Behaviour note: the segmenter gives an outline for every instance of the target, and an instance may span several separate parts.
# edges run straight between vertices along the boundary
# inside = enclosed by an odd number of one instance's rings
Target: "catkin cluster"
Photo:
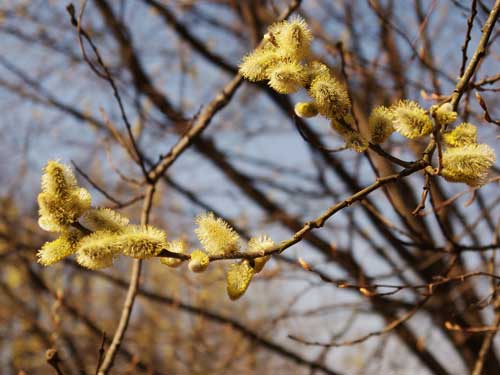
[[[191,271],[197,273],[205,271],[208,267],[210,262],[210,256],[221,257],[231,254],[240,250],[240,237],[232,227],[221,218],[217,218],[212,212],[204,213],[196,217],[195,221],[196,225],[195,233],[203,249],[196,249],[190,254],[190,258],[188,266]],[[270,257],[265,255],[265,251],[271,248],[276,244],[266,235],[257,237],[253,238],[248,242],[246,252],[251,255],[264,255],[249,260],[245,259],[237,263],[231,264],[226,276],[227,288],[227,292],[229,297],[234,300],[242,296],[247,289],[252,279],[254,274],[260,272]],[[185,242],[173,241],[168,244],[167,248],[171,251],[177,253],[185,253],[187,249]],[[172,267],[180,266],[181,260],[172,258],[164,258],[160,261],[166,265]]]
[[[442,155],[442,166],[441,175],[447,180],[451,182],[462,182],[472,186],[479,186],[486,182],[489,168],[495,163],[496,157],[494,150],[488,144],[481,144],[477,142],[477,127],[471,124],[466,122],[460,124],[450,131],[443,133],[442,138],[446,147]],[[442,117],[447,123],[451,123],[456,119],[456,115],[447,116],[442,109],[438,114],[439,108],[435,113],[435,118]]]
[[[98,269],[111,266],[116,258],[121,254],[139,259],[145,259],[156,255],[167,246],[165,232],[152,226],[136,225],[131,225],[127,218],[108,208],[91,208],[91,197],[88,191],[78,186],[76,179],[70,168],[56,161],[49,161],[44,169],[42,180],[42,190],[38,197],[40,218],[38,223],[42,229],[60,234],[56,240],[44,244],[37,254],[39,263],[46,266],[53,264],[72,254],[76,254],[76,261],[84,267],[91,269]]]
[[[415,139],[431,135],[435,130],[438,135],[457,119],[457,114],[449,103],[431,107],[428,112],[412,100],[400,100],[388,107],[380,106],[373,109],[368,119],[369,131],[369,140],[365,139],[357,130],[351,113],[351,103],[347,90],[332,74],[327,66],[317,61],[312,61],[310,49],[313,34],[303,19],[296,18],[289,21],[284,21],[273,24],[257,49],[243,58],[239,71],[242,76],[251,81],[267,80],[271,88],[282,94],[292,94],[305,87],[312,100],[308,102],[300,102],[295,105],[295,112],[297,116],[305,118],[313,117],[319,114],[330,120],[331,128],[343,138],[347,148],[363,153],[371,144],[376,145],[384,143],[394,131],[409,139]],[[446,148],[442,155],[441,175],[450,182],[464,182],[474,187],[485,182],[489,169],[495,161],[494,149],[485,144],[478,144],[476,140],[476,127],[464,122],[451,131],[442,134]]]
[[[308,26],[303,19],[297,17],[289,21],[284,21],[273,24],[269,29],[261,44],[256,50],[244,57],[239,70],[241,75],[251,81],[258,81],[267,80],[270,87],[282,94],[292,94],[303,88],[307,91],[312,101],[307,102],[300,102],[295,105],[295,112],[297,116],[306,118],[315,116],[319,114],[329,119],[333,129],[346,141],[346,146],[360,152],[365,151],[369,143],[356,131],[350,116],[351,104],[347,89],[331,73],[330,69],[323,63],[312,60],[310,50],[312,39],[312,34]]]

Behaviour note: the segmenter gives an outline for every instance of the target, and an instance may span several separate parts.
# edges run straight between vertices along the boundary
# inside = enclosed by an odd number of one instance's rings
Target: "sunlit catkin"
[[[119,214],[119,213],[108,208],[94,208],[96,209],[91,209],[85,212],[79,220],[82,225],[89,230],[94,231],[104,230],[113,232],[117,232],[123,229],[129,223],[129,219]]]
[[[195,273],[199,273],[203,272],[208,268],[210,260],[207,254],[199,249],[195,249],[191,254],[191,258],[188,264],[188,268],[193,272]]]
[[[79,242],[83,235],[77,229],[70,229],[61,233],[60,237],[53,241],[45,243],[37,253],[37,262],[45,266],[51,265],[76,252]]]
[[[303,87],[307,79],[307,74],[303,66],[299,63],[295,61],[284,61],[277,65],[270,67],[268,75],[269,80],[268,85],[280,94],[290,94],[296,92]]]
[[[393,120],[391,111],[387,107],[383,106],[379,106],[373,109],[369,117],[369,122],[370,138],[372,143],[376,144],[380,144],[385,142],[394,131]]]
[[[274,34],[281,53],[294,59],[300,60],[308,57],[310,53],[310,46],[312,39],[312,34],[306,22],[300,17],[295,17],[288,21],[284,21],[274,25],[270,28],[270,32]]]
[[[488,174],[488,170],[494,163],[496,159],[494,150],[489,146],[485,144],[469,144],[464,146],[448,148],[444,151],[442,156],[443,166],[441,174],[445,179],[451,182],[462,182],[472,186],[480,185],[484,183]]]
[[[451,131],[444,133],[442,137],[446,145],[450,147],[458,147],[477,143],[477,127],[469,123],[462,123],[455,128]]]
[[[231,265],[226,276],[227,287],[227,291],[228,295],[231,300],[235,300],[239,298],[244,294],[248,287],[250,283],[255,272],[254,268],[252,268],[248,260],[243,260],[242,262],[235,264],[231,264]]]
[[[341,118],[349,113],[351,104],[347,91],[343,85],[334,77],[320,75],[315,78],[312,81],[309,88],[309,95],[313,98],[319,113],[324,116],[330,119],[334,119]]]
[[[138,259],[144,259],[155,256],[163,250],[167,248],[166,233],[162,230],[150,225],[128,225],[124,230],[117,235],[116,243],[122,250],[122,254]]]
[[[91,197],[89,193],[86,189],[78,187],[75,177],[70,169],[66,166],[56,161],[49,161],[44,168],[41,183],[42,192],[38,195],[39,213],[39,224],[42,229],[53,232],[60,232],[64,231],[81,216],[84,212],[90,208],[91,202]]]
[[[212,212],[208,213],[204,213],[196,217],[195,222],[197,226],[195,233],[206,252],[213,255],[222,254],[228,254],[238,250],[239,248],[239,236],[222,218],[216,218],[214,214]]]
[[[393,119],[393,125],[396,131],[409,139],[413,139],[428,135],[433,131],[433,125],[431,120],[424,109],[419,106],[416,102],[408,100],[401,100],[390,107]]]
[[[242,76],[248,80],[253,82],[268,79],[268,71],[271,66],[276,65],[279,61],[279,57],[276,52],[273,48],[264,48],[262,47],[257,49],[243,58],[242,62],[239,67],[239,72]]]

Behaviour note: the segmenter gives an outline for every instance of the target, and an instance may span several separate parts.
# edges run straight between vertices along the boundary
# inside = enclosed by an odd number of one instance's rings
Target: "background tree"
[[[0,365],[5,373],[47,373],[49,366],[63,373],[93,373],[100,364],[103,373],[372,373],[402,370],[423,373],[499,373],[500,364],[494,339],[500,322],[496,252],[500,225],[496,166],[482,188],[447,182],[424,167],[439,167],[440,148],[434,146],[432,160],[423,160],[429,140],[439,143],[445,129],[435,129],[431,138],[409,140],[394,133],[387,142],[360,153],[344,148],[344,141],[323,116],[305,120],[294,116],[294,103],[310,100],[304,91],[291,95],[278,94],[265,81],[250,83],[237,74],[242,58],[256,48],[271,23],[299,13],[311,27],[313,59],[327,64],[337,80],[347,87],[360,134],[368,138],[370,113],[378,105],[391,105],[401,99],[417,100],[424,109],[448,101],[459,115],[456,124],[466,121],[478,126],[478,140],[496,149],[498,86],[498,17],[500,1],[426,1],[422,0],[386,1],[221,1],[96,0],[67,7],[66,2],[8,0],[0,5],[0,106],[2,110],[0,245],[2,264],[0,291],[2,328]],[[39,229],[36,200],[42,168],[50,158],[71,163],[80,184],[92,193],[93,205],[114,208],[135,223],[148,223],[166,231],[169,239],[185,237],[191,248],[200,247],[193,232],[195,217],[207,210],[226,220],[244,240],[266,232],[285,252],[276,251],[262,272],[255,276],[245,296],[235,302],[226,297],[225,275],[232,260],[214,261],[204,274],[192,274],[184,264],[173,270],[154,258],[143,261],[122,257],[109,269],[93,271],[83,269],[71,257],[47,269],[36,263],[36,251],[55,237]]]

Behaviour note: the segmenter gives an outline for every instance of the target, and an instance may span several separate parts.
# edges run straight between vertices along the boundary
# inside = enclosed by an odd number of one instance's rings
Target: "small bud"
[[[300,102],[295,105],[295,114],[299,117],[304,118],[308,118],[316,116],[318,114],[318,110],[313,102]]]
[[[393,125],[396,131],[409,139],[413,139],[428,135],[433,131],[433,125],[431,120],[423,108],[420,107],[416,102],[408,100],[401,100],[390,107],[393,118]]]
[[[188,266],[191,271],[196,273],[200,273],[205,271],[208,267],[210,261],[208,255],[202,251],[197,249],[198,250],[194,250],[191,254],[191,259],[189,262]]]
[[[235,300],[239,298],[244,294],[248,287],[252,279],[255,272],[253,268],[249,264],[248,260],[244,260],[240,263],[236,264],[231,264],[230,268],[226,276],[227,286],[227,291],[228,295],[231,300]]]
[[[435,110],[434,115],[434,116],[436,120],[439,124],[444,126],[452,123],[456,120],[457,116],[457,114],[453,109],[452,104],[448,102],[446,103],[445,103]]]
[[[369,122],[370,134],[371,142],[375,144],[380,144],[385,142],[394,131],[393,120],[391,111],[387,107],[383,106],[377,106],[371,113],[369,118]]]
[[[264,254],[266,250],[267,250],[275,246],[275,244],[269,236],[265,235],[262,235],[258,237],[252,237],[248,243],[247,252],[251,254]],[[255,273],[261,272],[267,262],[270,258],[269,254],[268,256],[265,256],[254,258],[254,267]]]
[[[175,241],[168,242],[166,247],[169,251],[174,253],[185,254],[187,251],[187,245],[185,241],[183,240],[173,240]],[[180,266],[183,261],[181,259],[165,257],[162,257],[160,260],[161,263],[167,266],[174,268]]]

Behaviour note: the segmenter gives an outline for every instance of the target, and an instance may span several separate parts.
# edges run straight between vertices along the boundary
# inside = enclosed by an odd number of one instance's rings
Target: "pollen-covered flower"
[[[239,67],[239,73],[248,80],[253,82],[268,79],[268,71],[271,66],[275,66],[279,61],[279,56],[273,48],[264,48],[262,47],[257,49],[243,58],[242,62]]]
[[[309,95],[313,98],[319,113],[330,119],[340,118],[348,114],[351,106],[350,100],[346,89],[337,79],[331,76],[326,76],[320,75],[315,78],[312,81],[309,88]]]
[[[394,131],[393,120],[391,111],[387,107],[383,106],[379,106],[372,110],[369,119],[369,125],[371,142],[375,144],[380,144],[385,142]]]
[[[469,123],[462,123],[452,130],[453,131],[443,133],[443,138],[447,146],[452,147],[458,147],[470,144],[474,144],[477,143],[477,127]]]
[[[52,195],[63,197],[67,195],[78,187],[76,179],[73,173],[69,167],[57,161],[49,160],[43,170],[42,180],[41,184],[42,190]]]
[[[145,259],[156,255],[166,248],[167,248],[166,235],[164,231],[149,225],[128,225],[123,231],[118,234],[116,242],[121,249],[123,254],[138,259]]]
[[[444,126],[452,123],[456,120],[457,116],[457,114],[453,109],[451,103],[447,102],[437,108],[434,113],[434,116],[436,120],[439,124]]]
[[[239,235],[223,219],[215,217],[212,212],[202,214],[196,217],[195,221],[197,225],[195,232],[201,244],[208,253],[213,255],[218,254],[228,254],[238,250],[239,248]]]
[[[443,166],[441,174],[445,179],[451,182],[462,182],[472,186],[477,186],[484,183],[488,174],[488,170],[494,163],[496,159],[494,150],[489,146],[485,144],[469,144],[464,146],[448,148],[444,151],[442,156]]]
[[[244,294],[248,287],[253,277],[255,270],[251,266],[248,260],[244,260],[241,262],[233,265],[232,263],[226,276],[227,287],[227,291],[228,295],[231,300],[235,300],[239,298]]]
[[[92,231],[96,231],[103,230],[107,231],[116,232],[122,230],[129,223],[129,219],[121,215],[117,212],[111,209],[107,208],[96,208],[88,210],[84,213],[80,219],[80,223],[86,228]]]
[[[261,235],[257,237],[253,237],[249,240],[247,248],[247,252],[251,254],[265,254],[265,251],[275,246],[274,242],[269,236],[265,235]],[[254,258],[254,267],[255,273],[259,273],[263,268],[268,260],[270,259],[270,255]]]
[[[119,234],[109,231],[101,230],[92,233],[83,237],[79,243],[76,254],[76,261],[83,267],[91,269],[100,269],[110,267],[113,263],[114,259],[122,252],[122,244],[119,239]]]
[[[191,258],[189,262],[188,266],[191,271],[196,273],[200,273],[204,271],[208,268],[210,260],[207,254],[199,249],[195,249],[191,254]]]
[[[65,230],[81,216],[84,212],[90,208],[91,202],[91,198],[90,194],[86,189],[78,187],[75,176],[68,167],[56,161],[49,161],[45,167],[41,183],[42,191],[38,196],[39,212],[40,216],[39,223],[40,227],[45,230],[55,232],[61,232]]]
[[[184,254],[186,253],[188,248],[187,245],[186,241],[185,241],[181,239],[180,240],[176,240],[168,242],[166,248],[168,250],[171,252],[175,253]],[[181,259],[165,257],[162,257],[160,260],[161,263],[170,267],[175,268],[181,265],[182,261]]]
[[[306,22],[300,17],[296,17],[287,21],[283,21],[276,24],[270,28],[270,32],[273,33],[280,48],[280,52],[291,58],[298,60],[308,57],[310,53],[310,46],[312,39],[312,34]]]
[[[401,100],[390,107],[393,117],[393,125],[396,131],[409,139],[413,139],[428,135],[433,131],[433,125],[431,120],[424,109],[419,106],[416,102],[408,100]]]
[[[43,191],[38,195],[39,213],[39,224],[42,229],[53,232],[60,232],[66,229],[70,225],[78,220],[83,213],[90,208],[91,202],[91,197],[89,192],[83,188],[76,188],[64,196],[55,195],[48,191]]]
[[[308,118],[316,116],[318,114],[318,110],[316,106],[313,102],[300,102],[296,104],[294,109],[295,113],[298,117],[304,118]]]
[[[102,230],[91,233],[83,237],[79,243],[77,253],[90,259],[106,257],[110,256],[113,257],[117,256],[122,250],[117,234],[109,231]]]
[[[83,235],[77,229],[70,229],[63,232],[60,237],[53,241],[45,243],[37,253],[37,262],[45,266],[51,265],[76,252],[78,244]]]
[[[92,270],[96,270],[100,269],[107,268],[113,265],[113,262],[116,256],[110,255],[105,255],[92,257],[80,252],[76,252],[76,259],[77,263],[84,267]]]
[[[306,69],[308,76],[308,81],[309,85],[314,79],[329,79],[331,76],[330,70],[327,65],[317,61],[314,61],[306,65]]]
[[[278,65],[270,67],[268,72],[269,86],[281,94],[290,94],[296,92],[303,87],[307,79],[307,75],[306,72],[301,64],[295,61],[283,61]]]

